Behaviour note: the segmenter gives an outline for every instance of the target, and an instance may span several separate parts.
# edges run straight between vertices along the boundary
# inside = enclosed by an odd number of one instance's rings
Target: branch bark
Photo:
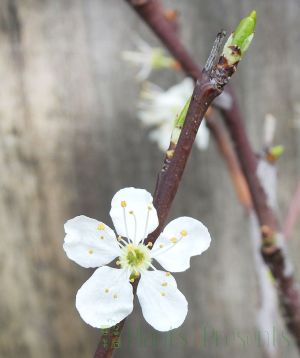
[[[269,267],[276,281],[279,299],[282,307],[286,325],[289,330],[294,337],[300,350],[300,298],[298,288],[289,266],[286,254],[281,248],[280,244],[276,242],[276,237],[279,230],[279,226],[277,218],[275,214],[268,204],[266,195],[256,174],[257,162],[245,130],[236,97],[232,88],[228,86],[227,88],[232,98],[233,103],[231,109],[222,111],[225,123],[230,133],[237,155],[248,185],[256,214],[261,227],[262,247],[262,253],[264,260]],[[202,74],[201,69],[193,60],[182,44],[177,35],[172,28],[164,18],[161,4],[159,0],[125,0],[137,13],[159,38],[174,57],[180,64],[185,73],[195,79],[201,78]]]

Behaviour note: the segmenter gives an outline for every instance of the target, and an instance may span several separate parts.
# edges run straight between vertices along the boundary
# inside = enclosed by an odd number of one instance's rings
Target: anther
[[[164,287],[168,286],[167,285],[167,282],[163,282],[162,285]]]
[[[105,225],[102,223],[100,223],[97,228],[99,230],[104,230],[105,229]]]
[[[125,208],[127,205],[126,201],[121,201],[121,207]]]
[[[160,243],[159,248],[163,248],[164,246],[165,245],[161,244]]]
[[[88,252],[90,255],[94,253],[94,252],[91,248]]]
[[[114,294],[113,297],[115,299],[117,299],[118,295],[117,297],[117,294]]]
[[[182,237],[183,235],[183,237],[187,236],[187,231],[186,230],[182,230],[180,233]]]
[[[110,292],[109,291],[109,289],[107,288],[103,291],[106,293]]]
[[[161,292],[161,296],[165,296],[165,293],[163,292]]]
[[[166,276],[170,276],[171,275],[170,272],[166,272]]]
[[[148,242],[147,247],[152,247],[153,245],[153,243],[152,242]]]
[[[171,242],[175,244],[176,242],[177,244],[177,238],[176,237],[172,237],[170,240]]]

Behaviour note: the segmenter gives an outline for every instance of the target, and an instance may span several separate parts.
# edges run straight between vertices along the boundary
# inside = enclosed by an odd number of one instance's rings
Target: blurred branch
[[[231,177],[238,197],[241,204],[246,210],[248,214],[252,209],[252,202],[250,194],[247,183],[239,165],[238,159],[233,149],[229,138],[224,129],[215,117],[209,110],[206,114],[206,123],[216,141],[218,148],[226,163]]]
[[[296,190],[294,194],[290,203],[289,207],[284,223],[284,227],[283,231],[286,238],[288,239],[291,235],[295,225],[300,213],[300,179],[299,181]]]
[[[217,65],[215,65],[214,61],[210,61],[219,51],[224,36],[223,32],[218,34],[208,61],[200,79],[196,81],[195,87],[191,98],[183,110],[184,112],[182,119],[178,122],[183,125],[175,128],[179,131],[177,141],[172,135],[169,149],[166,154],[162,168],[158,175],[154,197],[153,204],[157,211],[159,222],[158,228],[154,232],[150,234],[146,241],[147,244],[153,244],[161,232],[179,185],[188,159],[198,130],[206,112],[214,99],[222,93],[223,89],[236,69],[236,66],[227,65],[223,61],[223,56],[221,56]],[[116,338],[120,336],[125,320],[123,320],[120,324],[107,330],[106,334],[102,336],[94,357],[96,358],[105,357],[111,357],[113,353],[113,346]],[[137,284],[135,280],[134,289],[136,289]]]
[[[300,347],[300,298],[297,284],[294,280],[293,273],[288,264],[288,260],[285,253],[281,248],[280,243],[276,243],[276,237],[279,227],[278,221],[276,216],[272,209],[268,206],[266,195],[256,174],[257,166],[257,161],[252,149],[244,127],[241,114],[235,94],[232,88],[228,86],[228,90],[232,97],[233,103],[230,109],[221,111],[235,147],[236,152],[250,191],[255,211],[261,228],[262,248],[262,253],[264,260],[269,267],[276,281],[279,300],[282,306],[286,325],[289,330],[294,337],[299,349]],[[195,79],[200,79],[202,75],[201,68],[194,62],[189,54],[186,50],[173,29],[163,15],[163,9],[159,0],[125,0],[149,26],[178,61],[184,71]]]

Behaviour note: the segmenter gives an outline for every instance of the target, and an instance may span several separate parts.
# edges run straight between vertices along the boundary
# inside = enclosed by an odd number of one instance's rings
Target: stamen
[[[149,204],[147,210],[148,208],[147,213],[147,215],[146,220],[144,233],[142,243],[143,244],[145,239],[146,239],[148,227],[149,221],[150,212],[152,209],[152,204]]]
[[[128,212],[130,213],[129,214],[133,215],[134,219],[135,228],[134,229],[134,242],[136,242],[137,226],[137,222],[135,214],[133,210],[132,210]]]
[[[124,223],[126,234],[127,239],[130,240],[128,236],[128,229],[126,217],[126,213],[125,206],[127,205],[123,206],[122,203],[124,202],[121,202],[121,205],[123,209],[123,217]]]
[[[126,247],[128,245],[128,241],[127,243],[121,236],[118,236],[117,240],[118,242],[121,246],[122,247]],[[123,242],[124,245],[122,245]]]
[[[177,242],[177,238],[176,237],[172,237],[171,239],[170,237],[170,242],[172,242],[174,244],[178,243]]]
[[[104,230],[105,228],[105,224],[101,223],[100,223],[97,228],[99,230]]]
[[[163,282],[162,285],[164,287],[168,286],[167,285],[167,282]]]
[[[152,255],[157,254],[163,254],[165,253],[174,247],[175,244],[178,244],[187,234],[186,230],[182,230],[180,233],[181,235],[179,239],[178,239],[175,237],[170,238],[169,241],[173,243],[174,245],[169,245],[163,250],[156,249],[154,250]],[[165,246],[162,244],[160,244],[159,247],[161,249]]]
[[[114,299],[117,299],[118,297],[117,293],[116,295],[115,293],[113,296]]]
[[[166,294],[163,292],[161,292],[161,296],[165,296]]]
[[[88,252],[90,255],[94,253],[94,252],[91,248]]]
[[[109,291],[109,289],[107,288],[103,291],[106,293],[110,292]]]

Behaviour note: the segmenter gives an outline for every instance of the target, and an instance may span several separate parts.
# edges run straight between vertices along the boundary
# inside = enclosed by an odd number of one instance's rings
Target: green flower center
[[[144,269],[148,269],[151,263],[150,251],[145,245],[141,244],[137,245],[133,244],[128,244],[127,246],[122,249],[120,259],[119,257],[120,264],[122,268],[129,268],[133,274],[136,274],[140,272],[140,270]]]

